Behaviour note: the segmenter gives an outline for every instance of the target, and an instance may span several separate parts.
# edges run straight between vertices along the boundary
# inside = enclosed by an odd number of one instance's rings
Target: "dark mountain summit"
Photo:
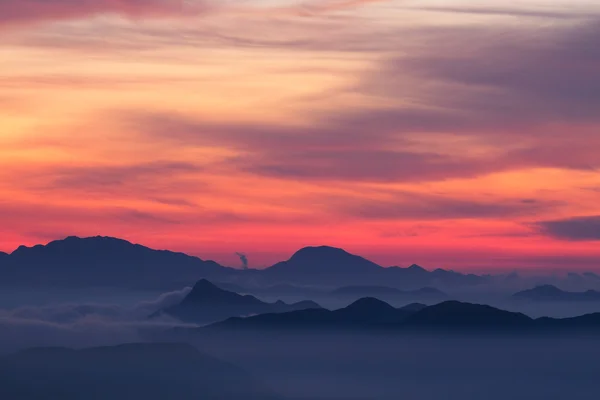
[[[311,301],[304,301],[292,304],[287,304],[281,301],[273,303],[266,303],[250,295],[242,295],[219,288],[207,280],[203,279],[195,284],[192,290],[180,303],[152,315],[151,317],[156,317],[165,314],[185,322],[200,323],[206,323],[218,321],[237,316],[246,316],[267,313],[277,313],[308,309],[317,309],[321,306]]]
[[[465,303],[454,301],[448,301],[425,308],[408,317],[405,322],[405,326],[416,327],[422,326],[427,327],[460,328],[467,327],[491,327],[496,328],[511,327],[526,327],[532,324],[533,320],[524,314],[511,312],[498,309],[490,306],[484,305]]]
[[[343,273],[352,275],[373,273],[378,271],[381,267],[374,263],[359,256],[353,255],[342,249],[324,246],[319,247],[307,247],[302,249],[297,252],[287,261],[281,262],[270,267],[266,272],[270,274],[286,276],[292,276],[297,275],[301,276],[309,274],[328,275]]]
[[[522,300],[537,301],[560,301],[564,302],[583,301],[600,301],[600,292],[592,290],[590,290],[583,292],[572,292],[564,291],[552,285],[543,285],[531,289],[519,292],[513,295],[513,298]]]
[[[385,302],[375,298],[367,297],[356,301],[347,307],[334,311],[333,313],[337,319],[345,321],[357,321],[363,323],[391,323],[400,321],[408,314],[395,308]]]
[[[84,286],[105,286],[177,288],[184,286],[202,277],[226,275],[233,270],[223,267],[212,261],[204,261],[199,258],[169,251],[155,250],[119,239],[104,237],[95,237],[87,238],[69,237],[65,239],[31,247],[21,246],[4,260],[0,278],[6,276],[5,282],[15,285],[54,285],[79,287]]]
[[[416,265],[406,268],[395,267],[385,268],[362,257],[351,254],[342,249],[324,246],[319,247],[306,247],[295,253],[289,260],[278,263],[264,270],[262,274],[270,279],[282,282],[291,282],[303,284],[334,285],[391,285],[406,288],[422,287],[435,284],[466,285],[472,285],[483,283],[485,279],[476,275],[467,275],[440,269],[430,272]]]
[[[179,305],[193,304],[215,304],[237,305],[241,304],[245,305],[260,304],[264,304],[263,302],[252,296],[248,295],[243,295],[230,291],[225,290],[220,288],[206,279],[200,279],[193,287],[191,291],[183,300]]]
[[[201,354],[192,346],[181,344],[131,344],[119,346],[74,350],[63,348],[45,348],[33,349],[0,358],[0,399],[70,400],[91,399],[109,399],[122,400],[134,398],[148,400],[185,399],[260,400],[273,400],[278,398],[243,370],[214,358]]]

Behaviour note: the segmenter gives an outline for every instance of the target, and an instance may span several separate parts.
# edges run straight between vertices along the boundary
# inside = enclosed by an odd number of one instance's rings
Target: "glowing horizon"
[[[236,1],[111,0],[81,3],[68,0],[0,0],[0,217],[0,251],[11,252],[21,244],[32,245],[69,236],[116,236],[154,248],[182,251],[229,265],[238,265],[237,252],[247,253],[252,267],[267,266],[310,244],[340,247],[386,266],[420,264],[427,268],[486,271],[507,269],[600,270],[600,51],[596,43],[600,33],[600,6],[589,0],[527,0],[513,6],[464,0],[280,0]]]

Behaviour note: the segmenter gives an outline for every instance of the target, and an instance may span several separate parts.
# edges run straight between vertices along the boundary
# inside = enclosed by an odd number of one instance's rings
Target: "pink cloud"
[[[181,0],[0,0],[0,27],[13,26],[47,21],[77,19],[106,14],[118,14],[133,18],[148,17],[156,17],[176,15],[183,15],[189,13],[189,8],[198,11],[205,9],[204,3],[200,1],[188,2]]]

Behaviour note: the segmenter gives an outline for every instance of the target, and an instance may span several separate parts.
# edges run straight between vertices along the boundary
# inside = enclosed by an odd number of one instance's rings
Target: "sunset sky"
[[[511,269],[600,270],[600,3],[596,0],[380,0],[0,0],[0,250],[10,252],[21,244],[31,245],[69,236],[113,235],[152,247],[183,251],[229,265],[239,265],[235,252],[247,252],[251,267],[263,267],[288,257],[301,246],[326,244],[341,247],[385,265],[437,267],[479,271]]]

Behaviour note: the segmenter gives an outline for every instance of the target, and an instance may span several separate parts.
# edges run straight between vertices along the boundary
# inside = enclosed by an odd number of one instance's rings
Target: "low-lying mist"
[[[30,347],[51,346],[59,346],[79,348],[88,346],[107,345],[143,341],[148,336],[173,327],[190,326],[165,316],[158,319],[148,320],[148,316],[154,312],[177,303],[183,299],[192,289],[188,287],[181,290],[165,293],[149,300],[143,300],[131,305],[118,304],[116,297],[114,303],[57,303],[39,306],[28,305],[12,308],[0,309],[0,354],[19,350]]]
[[[546,337],[524,336],[470,336],[438,334],[418,335],[399,334],[395,335],[343,333],[275,334],[271,332],[233,333],[201,335],[193,342],[201,351],[226,359],[258,375],[277,392],[294,399],[372,399],[449,400],[566,399],[596,399],[600,390],[600,382],[597,378],[597,361],[600,356],[600,338],[592,336],[562,336]]]

